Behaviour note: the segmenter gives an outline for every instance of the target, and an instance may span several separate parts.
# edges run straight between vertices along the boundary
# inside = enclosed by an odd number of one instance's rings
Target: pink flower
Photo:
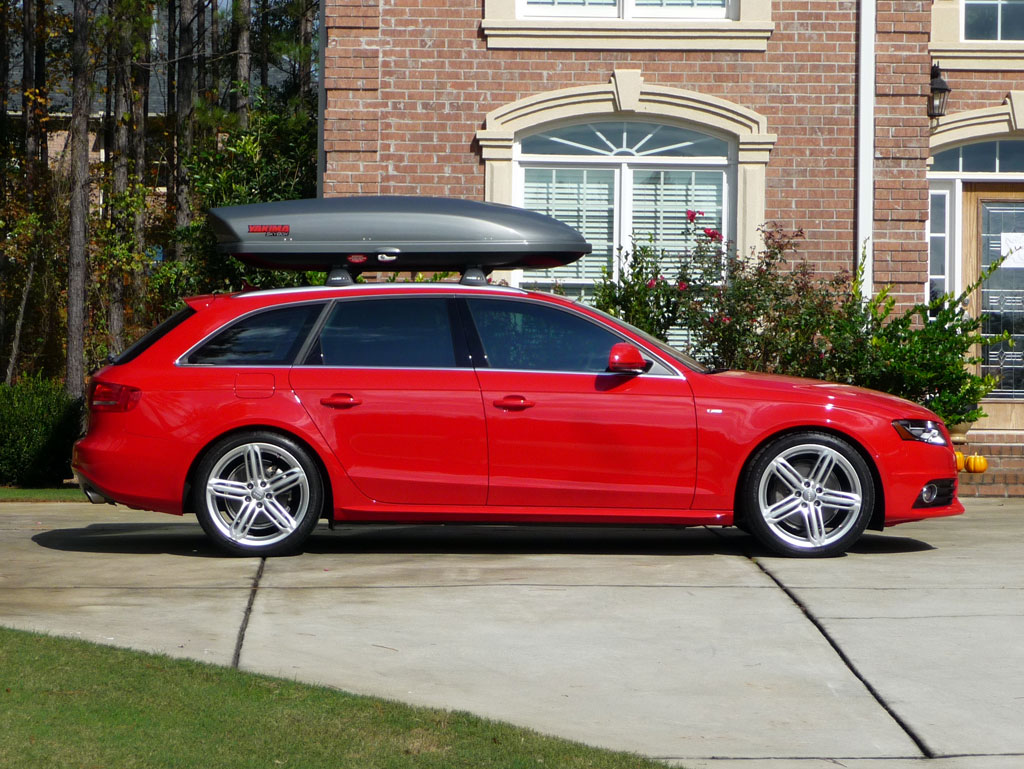
[[[684,291],[688,288],[688,284],[687,283],[683,281],[679,281],[678,286],[678,290],[682,292],[683,291]]]
[[[686,215],[690,223],[694,223],[697,218],[697,212],[689,209],[686,211]]]
[[[657,283],[656,279],[652,278],[646,284],[648,288],[653,288],[656,284]]]

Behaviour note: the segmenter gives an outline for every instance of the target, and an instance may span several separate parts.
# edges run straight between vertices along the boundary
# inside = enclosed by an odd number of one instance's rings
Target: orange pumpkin
[[[956,468],[958,472],[964,470],[965,466],[965,458],[964,453],[958,450],[955,453]]]
[[[988,463],[985,457],[975,453],[965,459],[965,467],[968,473],[984,473],[988,467]]]

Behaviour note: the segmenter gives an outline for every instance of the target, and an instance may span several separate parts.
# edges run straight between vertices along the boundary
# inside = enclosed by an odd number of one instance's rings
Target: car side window
[[[230,366],[235,365],[291,365],[324,307],[323,303],[287,306],[254,313],[246,316],[222,330],[189,355],[185,362],[189,364]]]
[[[456,361],[447,299],[443,297],[414,297],[337,301],[317,341],[306,358],[305,365],[378,368],[454,368]]]
[[[602,373],[607,370],[609,352],[614,344],[623,340],[614,333],[583,317],[567,311],[533,302],[481,298],[468,300],[468,305],[490,367],[495,369]]]

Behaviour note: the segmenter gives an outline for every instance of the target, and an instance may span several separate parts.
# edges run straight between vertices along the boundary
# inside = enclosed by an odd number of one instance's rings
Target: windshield
[[[588,305],[588,308],[616,324],[629,330],[668,358],[683,365],[692,370],[702,373],[708,373],[709,369],[688,355],[673,347],[665,342],[621,319],[613,316],[603,311]]]

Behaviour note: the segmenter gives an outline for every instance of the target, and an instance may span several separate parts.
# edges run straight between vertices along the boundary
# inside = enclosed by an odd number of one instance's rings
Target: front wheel
[[[802,557],[824,557],[843,553],[861,536],[871,517],[875,496],[874,480],[866,461],[854,447],[839,437],[827,433],[805,432],[785,436],[764,447],[755,455],[745,475],[740,495],[741,513],[746,527],[761,544],[780,554]]]
[[[293,440],[274,433],[259,431],[230,436],[218,442],[211,448],[198,467],[194,494],[197,517],[206,534],[223,548],[235,554],[266,556],[294,552],[301,546],[318,522],[323,504],[322,479],[315,463],[307,451]]]

